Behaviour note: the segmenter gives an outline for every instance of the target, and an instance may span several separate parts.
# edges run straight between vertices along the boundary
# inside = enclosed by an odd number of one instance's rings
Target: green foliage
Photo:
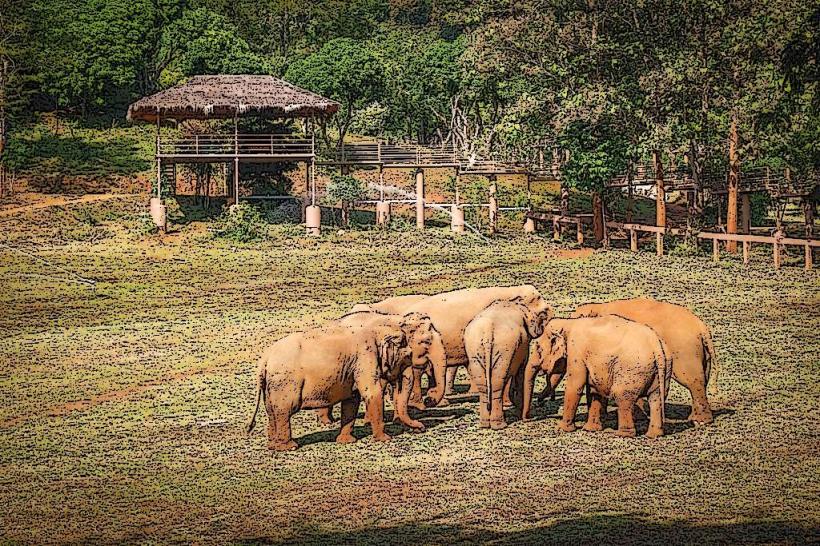
[[[364,198],[366,194],[367,188],[363,181],[355,177],[338,173],[334,173],[330,175],[331,180],[327,187],[327,196],[331,201],[336,202],[350,203]]]
[[[593,127],[588,124],[574,123],[561,133],[559,140],[561,146],[570,152],[570,159],[561,167],[562,181],[573,187],[586,191],[603,191],[606,183],[614,176],[623,172],[627,164],[627,150],[621,135],[612,127],[605,125]]]
[[[241,203],[228,207],[220,216],[216,222],[215,236],[221,238],[243,243],[257,241],[266,238],[268,227],[259,210],[251,204]]]

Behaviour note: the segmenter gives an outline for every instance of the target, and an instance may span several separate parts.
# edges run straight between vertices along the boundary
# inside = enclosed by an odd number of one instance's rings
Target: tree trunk
[[[341,203],[341,222],[342,226],[346,228],[349,227],[349,202],[344,200]]]
[[[603,242],[604,236],[603,213],[603,202],[600,193],[594,192],[592,195],[593,230],[595,239],[599,244]]]
[[[727,199],[726,230],[728,234],[736,234],[738,230],[738,192],[740,169],[739,159],[737,154],[738,140],[737,122],[735,117],[733,116],[730,127],[729,144],[729,172],[727,188]],[[726,250],[731,253],[737,252],[737,241],[727,241]]]
[[[658,151],[653,152],[653,159],[655,175],[656,191],[656,226],[661,227],[665,227],[667,222],[666,219],[665,192],[665,185],[663,167],[659,150]]]

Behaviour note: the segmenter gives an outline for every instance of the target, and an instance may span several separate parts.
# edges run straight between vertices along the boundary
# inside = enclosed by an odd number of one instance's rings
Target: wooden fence
[[[813,266],[813,248],[820,248],[820,240],[793,238],[777,235],[768,236],[744,234],[733,234],[709,232],[701,232],[692,232],[692,236],[702,240],[711,240],[713,260],[718,262],[720,258],[720,242],[736,241],[742,244],[743,263],[748,265],[750,258],[750,252],[752,244],[765,244],[772,245],[772,255],[775,268],[780,269],[782,262],[782,247],[787,246],[796,246],[804,248],[804,268],[810,270]],[[634,252],[638,252],[638,233],[654,233],[656,240],[656,252],[660,257],[664,253],[664,240],[666,236],[683,236],[687,231],[682,229],[630,223],[606,222],[607,228],[622,230],[629,233],[630,249]],[[536,221],[545,222],[551,222],[553,231],[553,240],[560,240],[562,230],[560,225],[565,224],[575,225],[577,242],[582,245],[584,241],[583,224],[592,222],[592,215],[563,216],[556,214],[530,212],[526,215]]]

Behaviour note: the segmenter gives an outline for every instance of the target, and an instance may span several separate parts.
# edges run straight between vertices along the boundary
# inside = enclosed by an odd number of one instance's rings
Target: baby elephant
[[[525,305],[519,297],[510,301],[495,301],[482,311],[467,325],[464,335],[464,343],[468,360],[468,369],[473,383],[479,390],[480,403],[479,427],[500,430],[507,426],[504,419],[502,396],[508,383],[513,380],[513,395],[520,408],[524,365],[528,358],[530,342],[542,334],[546,324],[552,316],[551,310],[544,302],[536,308]]]
[[[316,409],[342,402],[341,431],[336,440],[341,443],[355,442],[352,432],[360,401],[365,400],[367,420],[371,423],[374,440],[385,441],[391,438],[384,432],[383,401],[385,384],[397,382],[409,365],[427,366],[430,347],[436,333],[428,316],[417,313],[401,315],[373,313],[356,313],[314,329],[289,335],[276,342],[263,353],[260,363],[255,411],[247,428],[248,433],[253,429],[260,404],[264,403],[269,418],[268,433],[269,448],[278,451],[296,449],[297,445],[291,438],[290,417],[300,409]]]
[[[596,431],[603,429],[601,420],[608,398],[612,398],[618,406],[618,435],[628,437],[635,436],[633,409],[638,398],[648,396],[651,422],[646,436],[653,438],[663,435],[664,405],[672,368],[661,341],[655,332],[647,326],[613,315],[593,318],[555,319],[550,322],[542,338],[536,341],[535,348],[527,365],[524,380],[524,409],[528,410],[536,376],[540,370],[548,374],[565,373],[566,379],[563,418],[558,425],[559,430],[570,432],[575,430],[574,419],[581,394],[588,383],[591,396],[588,418],[583,430]]]

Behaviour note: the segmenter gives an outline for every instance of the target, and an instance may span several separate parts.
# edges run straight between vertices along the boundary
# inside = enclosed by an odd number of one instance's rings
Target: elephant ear
[[[549,359],[553,366],[553,368],[558,361],[567,357],[567,351],[566,336],[564,330],[562,329],[550,331],[550,350]]]
[[[404,357],[403,350],[407,345],[407,339],[403,332],[389,334],[384,337],[378,347],[377,356],[378,373],[381,378],[392,379],[397,375],[397,370],[401,361]]]

